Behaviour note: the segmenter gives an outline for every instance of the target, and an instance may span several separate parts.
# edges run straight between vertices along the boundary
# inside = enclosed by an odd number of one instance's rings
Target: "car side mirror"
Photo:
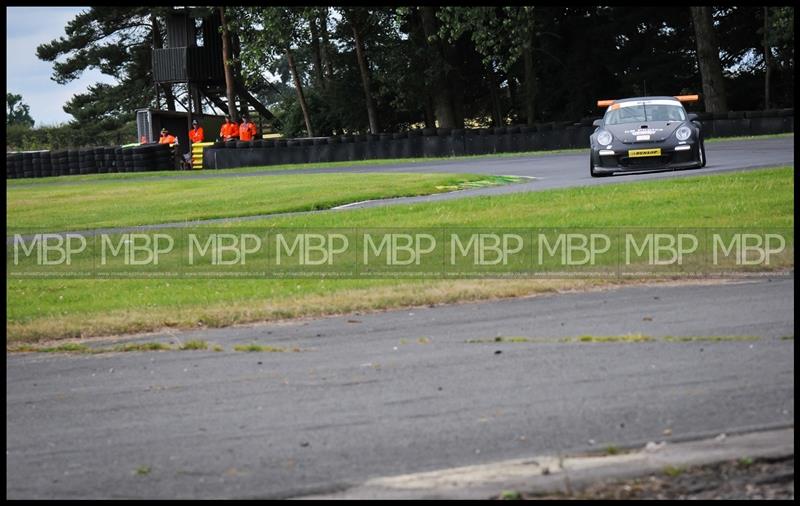
[[[699,118],[697,114],[693,113],[689,113],[686,118],[690,121],[697,121]]]
[[[603,125],[602,119],[596,119],[598,120],[594,120],[592,125],[595,127],[599,127]]]

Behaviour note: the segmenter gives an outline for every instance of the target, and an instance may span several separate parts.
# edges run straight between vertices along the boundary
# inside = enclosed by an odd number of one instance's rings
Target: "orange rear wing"
[[[695,102],[699,101],[700,97],[697,93],[693,95],[685,95],[673,96],[682,103],[689,102]],[[614,105],[615,101],[614,98],[610,100],[598,100],[596,105],[600,108],[606,108]]]
[[[683,103],[686,102],[695,102],[699,101],[700,97],[697,93],[693,95],[684,95],[676,96],[674,97]]]

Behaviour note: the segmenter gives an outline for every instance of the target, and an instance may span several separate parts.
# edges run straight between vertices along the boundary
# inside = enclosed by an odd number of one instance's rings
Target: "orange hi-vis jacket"
[[[189,138],[192,143],[199,143],[203,142],[204,138],[204,132],[202,127],[198,127],[189,131]]]
[[[159,140],[159,144],[175,144],[177,140],[175,136],[169,134],[167,135],[161,135]]]
[[[229,123],[223,123],[220,130],[220,137],[226,141],[238,138],[239,134],[239,129],[236,123],[231,122]]]
[[[249,141],[253,139],[257,132],[256,126],[252,122],[245,123],[243,122],[239,128],[239,137],[241,141]]]

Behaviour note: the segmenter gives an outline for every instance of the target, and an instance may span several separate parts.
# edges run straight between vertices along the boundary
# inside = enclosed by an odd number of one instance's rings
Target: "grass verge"
[[[90,182],[81,185],[53,186],[7,187],[7,227],[15,232],[79,230],[106,227],[130,226],[278,213],[327,209],[343,204],[372,199],[424,195],[475,187],[507,184],[519,180],[510,177],[452,174],[316,174],[275,176],[268,178],[241,178],[147,181],[132,183],[122,182],[113,184]]]
[[[281,280],[178,280],[174,279],[96,280],[49,279],[45,280],[7,280],[7,344],[64,338],[150,331],[165,327],[179,328],[218,327],[241,323],[412,306],[493,299],[617,285],[622,281],[592,279],[506,280],[327,280],[323,279]],[[289,217],[259,222],[263,226],[308,227],[411,227],[444,226],[493,227],[501,226],[546,227],[793,227],[794,201],[794,169],[790,167],[739,173],[702,176],[449,201]]]

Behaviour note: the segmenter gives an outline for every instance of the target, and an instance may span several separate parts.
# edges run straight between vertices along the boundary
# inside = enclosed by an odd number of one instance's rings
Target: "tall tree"
[[[233,74],[231,61],[232,59],[231,38],[226,18],[224,6],[218,6],[219,10],[222,28],[222,55],[224,68],[226,87],[226,93],[228,113],[232,121],[236,122],[238,118],[236,107],[235,90],[235,83]]]
[[[463,128],[463,118],[458,118],[458,106],[453,88],[453,84],[456,79],[455,72],[452,63],[448,61],[448,48],[439,35],[439,23],[436,17],[436,7],[430,6],[421,6],[418,11],[421,19],[422,29],[426,39],[430,56],[429,71],[432,75],[431,90],[436,118],[440,128]]]
[[[285,57],[294,83],[297,99],[302,111],[308,137],[313,137],[314,133],[308,105],[303,87],[302,77],[299,73],[292,46],[307,39],[305,22],[302,8],[286,7],[243,7],[239,9],[240,25],[246,27],[238,32],[243,42],[241,55],[244,64],[250,66],[251,72],[263,67],[265,60],[273,62],[280,57]]]
[[[534,6],[486,7],[462,7],[448,6],[440,9],[437,14],[441,22],[440,32],[452,42],[464,35],[468,34],[477,51],[483,56],[483,60],[491,75],[496,65],[508,72],[521,57],[523,63],[523,76],[525,113],[527,124],[532,125],[535,119],[536,79],[534,55],[535,32]],[[494,96],[497,91],[491,90],[490,94]]]
[[[764,88],[764,109],[770,109],[770,94],[772,66],[772,51],[770,43],[770,30],[769,7],[764,5],[763,10],[764,23],[763,24],[763,49],[765,69]]]
[[[66,24],[64,36],[37,46],[37,55],[39,59],[53,63],[52,80],[60,84],[66,84],[78,78],[86,70],[95,69],[116,80],[115,84],[91,85],[86,93],[76,94],[64,105],[64,110],[75,118],[77,128],[91,138],[99,137],[109,132],[128,130],[124,125],[135,121],[135,110],[154,103],[155,96],[152,77],[152,51],[155,35],[161,40],[164,33],[154,33],[153,16],[162,17],[166,9],[159,7],[109,6],[87,7]]]
[[[30,110],[28,105],[22,102],[22,96],[17,94],[7,93],[7,126],[20,125],[30,128],[34,126],[35,122],[30,115]]]
[[[325,71],[323,67],[323,53],[322,46],[320,42],[320,14],[319,10],[315,8],[311,8],[307,13],[308,20],[311,38],[311,46],[313,62],[314,80],[314,84],[321,88],[326,88],[326,78]]]
[[[377,112],[372,94],[370,73],[364,45],[363,34],[366,27],[369,15],[368,11],[356,8],[344,8],[343,13],[352,31],[356,55],[361,77],[369,123],[370,132],[376,135],[379,131]]]
[[[724,79],[719,56],[719,47],[714,29],[712,15],[712,7],[706,6],[691,6],[692,19],[697,47],[697,55],[702,81],[704,100],[706,111],[715,113],[724,112],[728,110]]]

